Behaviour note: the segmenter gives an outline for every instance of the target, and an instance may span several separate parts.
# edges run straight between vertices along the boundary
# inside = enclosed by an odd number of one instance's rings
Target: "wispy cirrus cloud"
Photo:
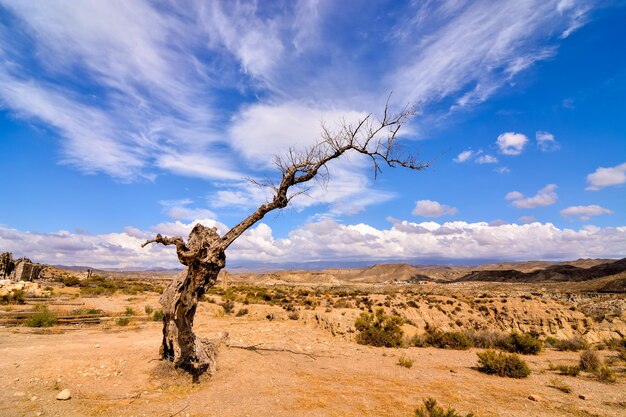
[[[343,117],[351,119],[377,109],[393,89],[392,105],[451,102],[459,109],[487,100],[518,73],[557,52],[555,34],[572,27],[572,19],[584,24],[582,8],[553,1],[451,1],[400,4],[379,32],[369,33],[381,15],[374,8],[353,13],[354,4],[303,0],[267,6],[255,2],[191,1],[183,8],[146,1],[83,1],[66,8],[60,1],[28,2],[0,0],[1,23],[0,101],[3,107],[26,119],[35,120],[58,133],[66,162],[87,173],[101,172],[123,180],[152,179],[163,172],[222,181],[224,191],[241,192],[240,179],[247,176],[262,177],[268,173],[270,156],[292,146],[303,147],[318,139],[320,119],[332,123]],[[362,180],[367,168],[359,165],[353,196],[362,203],[385,199],[365,198],[372,182]],[[337,37],[334,28],[344,24],[346,15],[354,16],[345,37]],[[320,200],[333,205],[337,200],[329,197]],[[479,161],[492,162],[485,154]],[[365,42],[358,34],[368,34]]]

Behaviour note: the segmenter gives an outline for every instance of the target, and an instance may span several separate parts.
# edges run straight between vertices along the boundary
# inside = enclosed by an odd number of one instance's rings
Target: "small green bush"
[[[125,307],[125,310],[124,315],[128,316],[132,316],[135,315],[135,312],[133,308],[131,307]]]
[[[158,309],[160,310],[155,310],[152,315],[152,320],[155,321],[162,321],[164,317],[164,314],[162,309]]]
[[[397,363],[398,365],[403,367],[410,368],[413,366],[414,362],[414,360],[406,357],[404,356],[400,356]]]
[[[564,375],[576,377],[580,372],[581,368],[579,366],[573,365],[558,365],[556,368],[560,375]]]
[[[473,413],[470,413],[464,416],[464,415],[457,413],[455,409],[449,408],[447,410],[437,405],[436,400],[431,398],[424,400],[424,405],[415,410],[415,417],[473,417]]]
[[[298,320],[299,318],[299,312],[297,310],[293,310],[295,311],[291,311],[288,315],[288,318],[291,320]]]
[[[479,371],[488,374],[498,375],[502,377],[519,378],[524,378],[530,375],[531,371],[525,361],[520,358],[517,354],[508,354],[491,350],[485,350],[487,351],[477,353],[479,360]]]
[[[360,344],[381,347],[398,347],[402,345],[403,332],[401,328],[402,320],[400,317],[386,315],[382,309],[377,309],[375,313],[368,313],[364,312],[360,314],[360,317],[356,319],[355,326],[358,333],[355,341]]]
[[[80,284],[80,279],[74,276],[66,276],[68,277],[63,277],[61,281],[65,287],[66,286],[70,287],[79,286]]]
[[[240,317],[248,314],[248,312],[249,312],[247,308],[243,308],[239,310],[238,311],[235,315],[236,317]]]
[[[426,334],[426,339],[425,343],[429,346],[447,349],[466,350],[472,347],[472,342],[464,333],[456,331],[443,331],[436,329],[429,329]]]
[[[26,322],[26,326],[31,327],[49,327],[54,325],[57,321],[57,316],[49,310],[46,305],[39,305],[35,307],[36,313],[30,317]]]
[[[116,319],[116,324],[119,326],[126,326],[130,323],[130,319],[127,317],[120,317]]]
[[[154,309],[152,306],[148,305],[147,304],[144,308],[145,313],[149,315],[151,315],[153,313]]]
[[[601,365],[601,362],[597,352],[588,349],[582,352],[580,356],[579,366],[582,371],[591,372],[597,372]]]
[[[542,350],[542,342],[538,339],[528,334],[524,334],[514,331],[499,342],[499,347],[503,350],[513,353],[537,355]]]

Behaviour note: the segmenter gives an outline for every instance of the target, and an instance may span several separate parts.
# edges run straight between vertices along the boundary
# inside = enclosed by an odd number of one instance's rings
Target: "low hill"
[[[617,274],[626,271],[626,258],[620,260],[611,262],[603,263],[593,266],[587,268],[583,268],[567,264],[563,264],[551,265],[545,268],[527,272],[512,269],[500,270],[477,270],[453,281],[456,282],[477,281],[488,282],[509,282],[522,283],[545,282],[582,282]]]

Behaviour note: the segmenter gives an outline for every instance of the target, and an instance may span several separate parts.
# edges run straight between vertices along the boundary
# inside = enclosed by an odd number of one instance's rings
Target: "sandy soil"
[[[623,367],[617,384],[602,384],[586,374],[576,377],[560,376],[548,369],[549,363],[577,363],[579,353],[547,350],[538,356],[525,357],[534,372],[528,379],[517,380],[484,375],[475,370],[476,350],[460,351],[425,348],[386,349],[362,346],[344,338],[333,337],[328,331],[292,320],[283,321],[216,315],[214,309],[205,306],[198,311],[195,328],[199,335],[211,336],[225,330],[231,335],[227,345],[220,350],[219,373],[194,385],[187,376],[177,374],[157,360],[161,334],[160,322],[138,321],[124,328],[111,323],[91,327],[42,329],[0,328],[0,416],[367,416],[411,416],[424,399],[432,396],[442,405],[480,416],[626,416],[626,380]],[[156,298],[143,295],[138,297],[97,298],[85,301],[87,305],[121,312],[126,305],[139,310],[146,304],[157,305]],[[570,386],[574,392],[567,394],[549,386],[555,377]],[[72,391],[72,400],[56,401],[57,393],[66,387]],[[399,356],[415,359],[413,367],[409,369],[397,365]],[[528,399],[530,395],[539,396],[538,402]],[[255,345],[256,350],[242,349]],[[600,352],[606,356],[614,355],[610,352]]]

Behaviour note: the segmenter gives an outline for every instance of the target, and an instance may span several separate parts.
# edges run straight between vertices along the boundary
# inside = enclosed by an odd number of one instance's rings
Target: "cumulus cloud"
[[[626,162],[613,167],[599,167],[592,173],[587,176],[586,180],[588,184],[586,190],[596,191],[606,187],[620,185],[626,183]]]
[[[455,159],[454,157],[454,162],[461,163],[466,161],[470,159],[474,154],[475,153],[471,150],[467,150],[460,153],[459,154]]]
[[[543,131],[537,131],[535,137],[536,135],[536,140],[540,150],[544,152],[553,151],[559,149],[560,145],[555,139],[553,134]]]
[[[506,194],[505,199],[512,201],[512,205],[518,208],[532,208],[551,205],[555,203],[558,197],[555,191],[557,187],[555,184],[549,184],[538,191],[537,194],[531,197],[525,197],[525,195],[518,191],[513,191]]]
[[[511,172],[510,168],[509,168],[505,166],[500,166],[502,167],[498,167],[494,170],[498,173],[503,174],[509,173]]]
[[[500,152],[505,155],[518,155],[523,152],[524,148],[528,142],[528,138],[524,135],[520,133],[510,132],[506,132],[499,135],[496,142]]]
[[[430,200],[420,200],[416,202],[416,205],[412,213],[415,216],[430,217],[440,217],[446,215],[452,215],[458,212],[456,208],[441,204],[439,202]]]
[[[489,155],[481,155],[476,159],[476,163],[481,164],[491,164],[498,163],[498,159],[496,157]]]
[[[447,223],[396,221],[388,228],[376,228],[366,224],[341,224],[329,219],[313,222],[291,231],[286,238],[276,238],[270,226],[262,223],[242,235],[227,251],[229,264],[245,262],[249,264],[325,261],[349,261],[367,259],[373,261],[396,261],[480,259],[517,260],[533,259],[619,258],[626,252],[626,227],[585,227],[578,230],[559,228],[549,223],[517,224],[455,221]],[[55,233],[26,232],[0,226],[0,251],[11,250],[18,256],[28,256],[39,262],[69,265],[88,265],[101,268],[118,268],[179,267],[174,248],[152,245],[141,249],[141,243],[156,233],[186,236],[195,223],[175,221],[158,225],[146,231],[127,227],[123,232],[94,235],[83,235],[62,231]],[[206,219],[203,224],[217,227],[221,234],[227,230],[226,225]]]
[[[587,206],[572,206],[562,210],[560,212],[561,215],[568,218],[573,219],[577,218],[584,222],[590,221],[591,217],[607,214],[611,214],[614,212],[612,210],[602,207],[598,205],[589,205]]]

